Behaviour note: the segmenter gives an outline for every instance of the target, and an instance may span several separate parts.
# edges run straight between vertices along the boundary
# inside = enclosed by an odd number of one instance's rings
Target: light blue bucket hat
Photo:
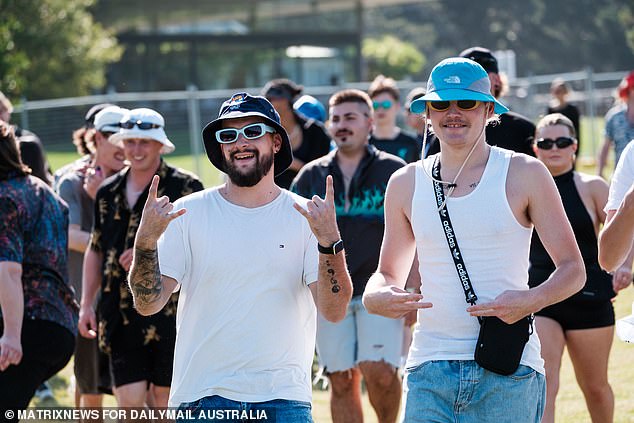
[[[469,59],[456,57],[443,60],[434,67],[427,82],[427,94],[411,103],[411,109],[412,113],[421,113],[425,111],[427,101],[478,100],[484,102],[491,102],[495,103],[494,112],[499,115],[510,110],[494,98],[490,91],[490,81],[487,73],[481,65]]]

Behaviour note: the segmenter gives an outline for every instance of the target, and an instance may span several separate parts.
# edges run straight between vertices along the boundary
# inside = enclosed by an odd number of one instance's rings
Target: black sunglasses
[[[478,107],[481,102],[476,100],[457,100],[455,102],[458,108],[464,111],[469,111],[474,109]],[[428,104],[431,109],[435,111],[442,112],[448,110],[450,106],[451,102],[449,101],[428,101],[427,105]]]
[[[569,137],[558,137],[557,139],[541,138],[537,140],[536,144],[539,149],[548,150],[552,149],[553,145],[556,145],[558,149],[566,148],[575,143],[577,141],[573,138]]]
[[[160,128],[163,126],[161,125],[149,122],[144,122],[140,120],[128,120],[128,121],[120,123],[120,127],[126,129],[131,129],[135,126],[142,130],[147,130]]]

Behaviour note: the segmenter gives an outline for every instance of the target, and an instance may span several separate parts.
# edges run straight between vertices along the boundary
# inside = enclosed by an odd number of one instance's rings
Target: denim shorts
[[[343,321],[335,323],[329,322],[319,314],[317,324],[317,349],[320,366],[328,373],[343,371],[356,367],[360,362],[369,361],[384,361],[396,368],[401,365],[402,351],[402,341],[404,333],[403,319],[393,319],[371,314],[363,307],[361,296],[352,298]]]
[[[177,418],[175,422],[213,422],[217,421],[228,422],[257,422],[280,423],[313,423],[311,412],[311,404],[307,402],[279,399],[256,403],[234,401],[220,396],[213,396],[205,397],[193,402],[180,404],[178,411],[186,413],[181,420]]]
[[[545,376],[522,364],[513,375],[504,376],[485,370],[472,360],[448,360],[446,361],[429,361],[412,368],[407,369],[404,383],[405,397],[404,422],[424,422],[471,423],[482,422],[537,423],[541,422],[545,403]]]

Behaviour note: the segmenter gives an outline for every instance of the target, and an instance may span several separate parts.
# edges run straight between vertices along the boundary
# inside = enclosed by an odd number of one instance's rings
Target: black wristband
[[[328,247],[321,246],[318,242],[317,246],[319,252],[323,254],[335,255],[344,249],[343,240],[339,239],[339,240],[335,242],[335,243]]]

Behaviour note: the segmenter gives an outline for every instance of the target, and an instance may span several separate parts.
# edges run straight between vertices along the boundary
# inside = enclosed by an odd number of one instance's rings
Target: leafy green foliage
[[[433,65],[444,58],[457,55],[466,48],[479,45],[494,50],[514,49],[517,59],[517,72],[519,76],[555,73],[582,69],[590,65],[597,72],[631,69],[634,50],[634,3],[620,0],[563,0],[559,1],[537,0],[516,1],[480,0],[476,2],[465,0],[445,0],[441,1],[427,1],[368,10],[366,36],[376,38],[388,33],[413,44],[428,58],[427,67],[419,76],[423,79]]]
[[[384,74],[396,79],[400,79],[420,72],[425,64],[426,60],[425,56],[411,43],[402,41],[391,35],[385,35],[380,38],[368,38],[364,39],[362,49],[362,54],[367,61],[370,79],[380,74]]]
[[[11,98],[22,96],[32,99],[75,96],[88,94],[94,89],[101,89],[105,82],[105,66],[119,59],[122,50],[117,45],[116,39],[99,24],[94,21],[92,16],[87,10],[95,0],[2,0],[0,34],[0,44],[5,50],[0,56],[0,89]]]

